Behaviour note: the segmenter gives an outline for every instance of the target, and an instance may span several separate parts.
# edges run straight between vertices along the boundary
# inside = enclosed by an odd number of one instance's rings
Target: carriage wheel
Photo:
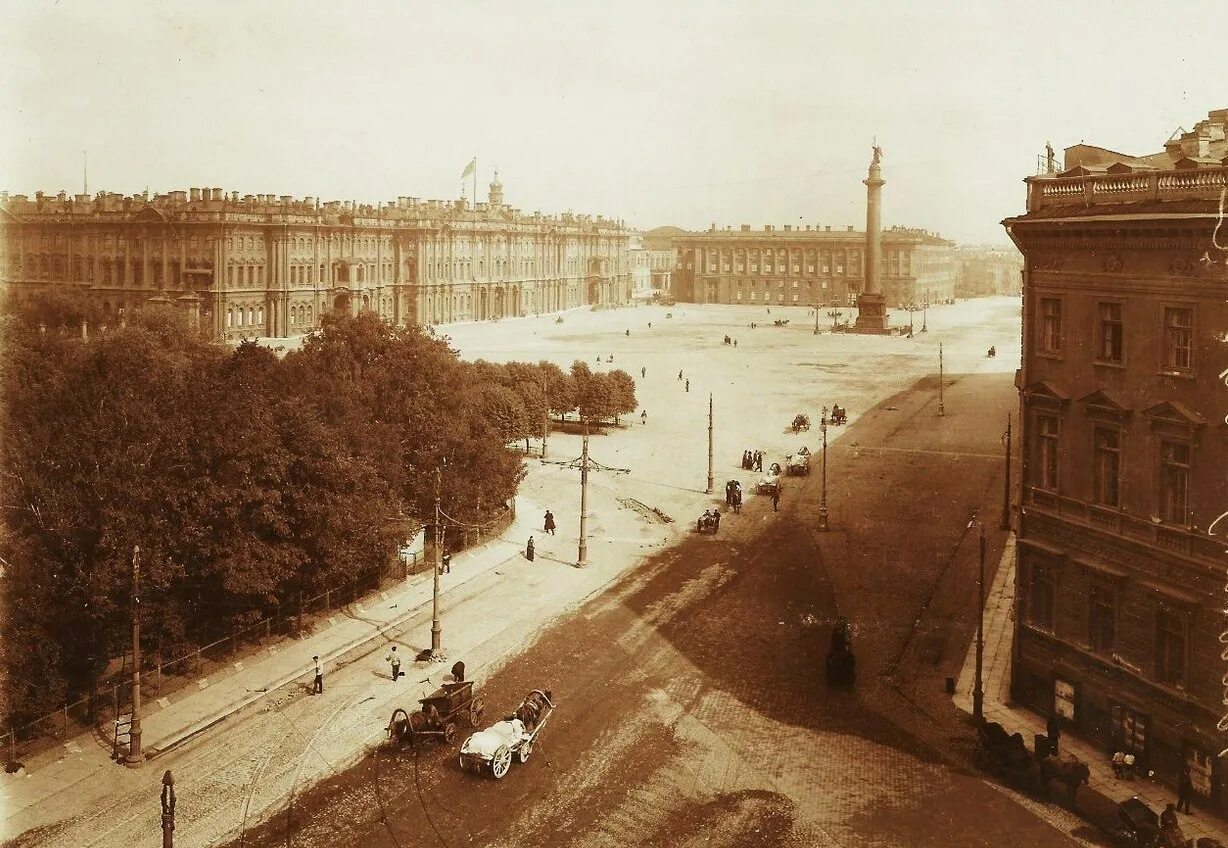
[[[527,762],[532,754],[533,744],[533,739],[525,740],[517,751],[517,761],[522,764]]]
[[[501,779],[506,775],[510,768],[512,758],[511,753],[507,746],[500,746],[496,751],[491,761],[490,765],[492,776],[496,779]]]
[[[393,713],[389,723],[388,729],[390,741],[398,742],[403,740],[406,731],[408,727],[408,717],[406,711],[402,708],[396,708]]]
[[[450,721],[445,724],[443,731],[444,739],[446,743],[452,743],[456,734],[456,725]]]
[[[474,697],[470,703],[469,712],[469,723],[476,729],[479,725],[484,711],[484,703],[482,698],[478,697]]]
[[[469,767],[466,761],[466,758],[463,754],[458,756],[458,762],[461,770],[466,773],[469,771]]]

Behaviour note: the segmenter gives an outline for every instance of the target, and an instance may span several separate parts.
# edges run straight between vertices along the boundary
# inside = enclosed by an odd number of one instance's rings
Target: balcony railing
[[[1224,545],[1204,532],[1195,529],[1151,521],[1114,509],[1090,504],[1041,489],[1026,487],[1025,492],[1025,506],[1057,516],[1068,522],[1080,523],[1137,542],[1153,546],[1164,551],[1220,565]]]
[[[1028,212],[1054,206],[1090,206],[1161,200],[1205,199],[1216,200],[1228,184],[1228,166],[1186,170],[1057,178],[1051,177],[1029,177]]]

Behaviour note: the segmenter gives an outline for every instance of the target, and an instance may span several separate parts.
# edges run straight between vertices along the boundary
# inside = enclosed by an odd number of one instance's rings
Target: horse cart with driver
[[[782,469],[779,463],[773,462],[769,467],[768,471],[761,476],[757,482],[756,489],[758,493],[771,495],[779,491],[780,487],[780,478],[782,474]]]
[[[415,744],[419,739],[431,736],[440,738],[449,743],[455,738],[457,724],[463,720],[476,729],[484,712],[484,700],[475,693],[473,680],[445,684],[429,696],[419,700],[421,709],[409,712],[402,708],[395,709],[389,724],[389,736],[392,741],[402,746]]]
[[[978,727],[977,746],[975,752],[975,760],[979,766],[1001,780],[1027,791],[1035,791],[1041,788],[1041,773],[1039,763],[1028,749],[1021,733],[1009,734],[1001,724],[996,722],[986,722]]]
[[[555,709],[551,690],[531,690],[531,692],[513,713],[494,725],[470,735],[462,745],[459,755],[459,764],[463,771],[488,774],[496,779],[501,779],[508,773],[513,759],[522,764],[529,760],[537,738]]]
[[[804,430],[807,431],[810,429],[810,420],[808,416],[802,413],[798,413],[791,422],[791,428],[794,434]]]
[[[706,510],[697,520],[696,526],[697,532],[702,533],[714,534],[719,531],[720,516],[719,511],[710,510]]]
[[[789,455],[786,459],[786,473],[790,476],[808,476],[811,468],[810,462],[811,456],[807,448],[803,447],[799,453]]]

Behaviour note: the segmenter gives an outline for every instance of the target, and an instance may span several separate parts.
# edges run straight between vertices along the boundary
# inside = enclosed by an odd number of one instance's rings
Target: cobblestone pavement
[[[1000,507],[1001,471],[984,424],[988,410],[1007,408],[1014,393],[1007,376],[960,378],[947,388],[948,422],[936,422],[928,385],[896,395],[844,435],[844,452],[829,457],[830,495],[839,500],[832,534],[813,533],[820,478],[791,481],[779,514],[764,497],[751,499],[740,516],[728,516],[716,537],[694,538],[652,557],[637,571],[549,630],[487,683],[488,703],[513,706],[527,689],[548,684],[560,705],[529,763],[516,765],[502,782],[461,773],[454,761],[455,745],[402,752],[384,749],[300,796],[292,809],[247,835],[244,846],[453,845],[523,846],[708,845],[741,846],[1058,846],[1079,844],[1086,827],[1060,808],[1018,798],[960,765],[971,734],[941,685],[961,667],[976,604],[966,585],[976,546],[967,543],[965,506]],[[854,618],[860,681],[852,693],[827,689],[821,673],[831,623],[836,613]],[[883,453],[858,447],[893,447],[905,460],[882,462]],[[951,487],[934,482],[957,468]]]

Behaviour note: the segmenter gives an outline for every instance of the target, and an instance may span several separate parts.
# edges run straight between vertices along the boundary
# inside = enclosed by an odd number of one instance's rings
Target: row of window
[[[1194,365],[1194,348],[1193,344],[1194,312],[1192,307],[1183,305],[1162,306],[1159,327],[1144,327],[1139,331],[1146,334],[1159,331],[1162,346],[1161,365],[1165,370],[1178,373],[1192,372]],[[1097,302],[1093,361],[1107,364],[1124,365],[1126,328],[1123,318],[1123,303],[1118,301]],[[1039,302],[1040,317],[1036,342],[1039,353],[1060,357],[1065,347],[1064,304],[1062,298],[1044,297]]]
[[[1155,680],[1172,687],[1183,688],[1187,685],[1190,617],[1187,611],[1160,603],[1155,620],[1155,640],[1152,671]],[[1086,627],[1084,642],[1089,651],[1111,657],[1118,649],[1119,589],[1116,583],[1094,577],[1090,583],[1084,612]],[[1027,618],[1034,627],[1056,633],[1059,596],[1058,573],[1056,567],[1033,563],[1031,570],[1030,594]]]
[[[1158,518],[1165,522],[1186,527],[1192,522],[1189,501],[1192,453],[1190,443],[1162,438],[1158,444],[1156,501]],[[1092,499],[1095,504],[1119,509],[1122,503],[1123,462],[1122,458],[1123,434],[1117,427],[1093,427],[1091,449]],[[1060,421],[1057,415],[1039,414],[1035,418],[1036,459],[1033,486],[1057,493],[1062,482],[1060,463]]]

